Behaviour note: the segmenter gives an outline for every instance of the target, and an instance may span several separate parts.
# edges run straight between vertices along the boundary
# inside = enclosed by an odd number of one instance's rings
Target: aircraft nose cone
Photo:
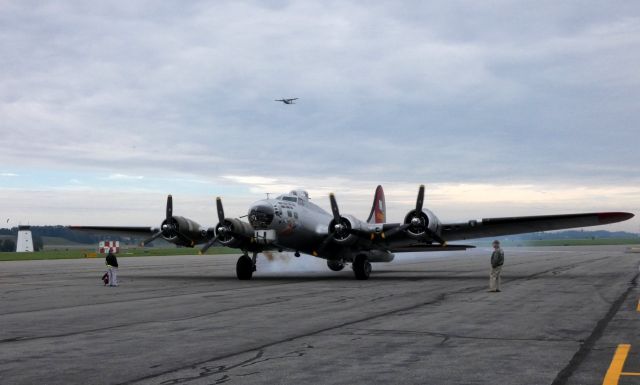
[[[254,229],[266,229],[272,222],[274,218],[274,209],[272,205],[266,204],[260,204],[252,207],[249,212],[248,218],[251,225]]]

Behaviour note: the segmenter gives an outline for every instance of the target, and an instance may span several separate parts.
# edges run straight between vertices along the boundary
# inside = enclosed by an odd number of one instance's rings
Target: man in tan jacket
[[[494,250],[491,256],[491,262],[490,285],[489,292],[500,292],[500,277],[502,266],[504,263],[504,253],[500,246],[500,242],[497,240],[493,241],[493,246]]]

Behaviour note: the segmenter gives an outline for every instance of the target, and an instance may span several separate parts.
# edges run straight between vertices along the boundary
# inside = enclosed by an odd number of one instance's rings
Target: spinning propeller
[[[172,195],[168,195],[167,199],[166,210],[166,214],[165,218],[161,224],[159,231],[151,236],[151,237],[141,242],[141,247],[151,242],[160,237],[163,237],[167,239],[178,238],[182,241],[186,243],[193,243],[192,241],[180,233],[179,230],[178,222],[173,216],[173,210]]]
[[[228,240],[232,235],[232,230],[229,226],[225,221],[225,217],[222,202],[220,197],[216,197],[216,202],[218,218],[219,222],[215,229],[215,237],[206,243],[200,251],[201,253],[205,253],[218,239],[224,240]]]
[[[435,232],[428,227],[429,223],[429,220],[427,216],[423,211],[423,207],[425,191],[425,185],[420,185],[416,202],[416,208],[410,212],[405,219],[405,223],[385,233],[385,237],[389,237],[403,231],[408,231],[413,234],[419,234],[424,233],[442,245],[446,245],[446,241]]]
[[[341,216],[339,210],[336,198],[334,194],[330,193],[329,197],[333,219],[330,224],[330,231],[320,246],[316,253],[321,253],[329,244],[331,242],[335,240],[339,241],[347,239],[351,235],[355,235],[361,237],[368,237],[369,233],[364,231],[352,228],[352,226],[349,220]]]

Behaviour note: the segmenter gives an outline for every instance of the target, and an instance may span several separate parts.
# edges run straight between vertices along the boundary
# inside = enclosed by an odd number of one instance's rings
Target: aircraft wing
[[[441,237],[447,241],[452,241],[526,233],[602,225],[623,221],[632,218],[634,214],[623,212],[601,212],[599,213],[590,213],[536,216],[492,218],[485,218],[480,221],[472,221],[460,223],[456,223],[442,224]]]
[[[69,229],[76,231],[80,231],[94,234],[115,235],[136,238],[146,238],[159,230],[151,227],[121,226],[68,226]]]
[[[443,251],[450,251],[465,250],[471,248],[476,248],[472,245],[452,245],[448,244],[444,245],[432,244],[412,244],[412,245],[392,247],[389,248],[388,251],[393,253],[412,252],[420,252]]]

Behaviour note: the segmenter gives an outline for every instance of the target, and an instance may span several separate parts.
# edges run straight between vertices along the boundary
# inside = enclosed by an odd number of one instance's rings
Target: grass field
[[[96,252],[95,248],[70,248],[67,250],[48,250],[29,253],[0,252],[0,261],[31,260],[60,259],[78,259],[85,258]],[[151,256],[174,255],[195,255],[199,254],[199,248],[133,248],[121,250],[117,255],[119,257],[138,257]],[[241,251],[224,247],[212,247],[207,251],[206,255],[239,253]],[[96,258],[104,258],[104,255],[97,255]]]
[[[621,239],[611,238],[604,238],[602,239],[571,239],[549,240],[532,240],[530,241],[501,239],[502,247],[572,246],[609,245],[640,245],[640,238],[625,238]],[[0,252],[0,261],[31,260],[62,259],[74,259],[87,258],[87,255],[95,254],[95,248],[78,248],[74,246],[64,250],[48,250],[30,253]],[[138,257],[172,255],[195,255],[199,254],[199,248],[133,248],[121,250],[117,257]],[[240,250],[225,248],[227,247],[212,247],[207,251],[206,255],[223,254],[235,254],[240,253]],[[486,241],[474,242],[471,244],[482,247],[491,247],[491,240]],[[103,258],[104,256],[98,255],[97,258]]]
[[[500,240],[502,247],[526,247],[559,246],[584,246],[607,245],[635,245],[640,244],[640,238],[599,238],[594,239],[568,239],[546,240],[510,240],[508,239]],[[480,242],[473,242],[471,243],[477,246],[491,246],[491,240]]]

